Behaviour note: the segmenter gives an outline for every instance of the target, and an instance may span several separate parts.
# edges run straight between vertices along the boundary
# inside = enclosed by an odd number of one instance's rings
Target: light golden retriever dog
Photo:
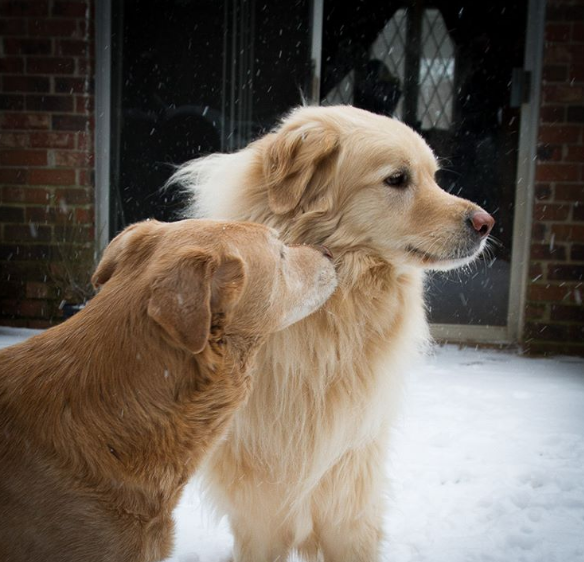
[[[429,340],[423,297],[424,270],[446,270],[467,264],[478,256],[495,221],[475,204],[444,192],[434,181],[438,167],[435,156],[421,137],[401,122],[348,106],[299,108],[286,117],[278,128],[237,153],[214,155],[185,164],[171,180],[193,191],[194,208],[190,211],[206,217],[255,221],[276,228],[287,243],[325,244],[334,253],[340,287],[320,312],[272,336],[260,351],[255,368],[256,384],[248,402],[236,415],[233,429],[215,451],[205,469],[212,496],[229,516],[235,539],[236,562],[283,562],[294,549],[309,561],[323,557],[326,562],[371,562],[378,560],[382,526],[384,475],[388,428],[396,410],[403,372]]]
[[[236,408],[244,402],[253,383],[249,368],[264,338],[313,312],[333,293],[337,280],[327,249],[284,245],[269,228],[259,225],[188,220],[168,225],[152,221],[131,226],[111,241],[93,278],[103,288],[84,310],[68,321],[22,343],[0,352],[0,561],[11,562],[148,562],[169,556],[173,539],[172,511],[187,480],[225,430]]]

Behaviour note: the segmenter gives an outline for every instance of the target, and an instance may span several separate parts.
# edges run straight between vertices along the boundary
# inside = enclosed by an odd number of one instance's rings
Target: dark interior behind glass
[[[401,119],[421,133],[441,160],[438,181],[443,188],[479,203],[498,220],[492,235],[498,240],[486,257],[466,271],[432,275],[428,285],[431,320],[440,323],[506,325],[507,317],[520,113],[510,102],[512,70],[523,66],[527,0],[494,0],[490,2],[427,0],[404,2],[373,0],[337,1],[325,0],[322,36],[321,104],[348,103]],[[301,102],[301,92],[311,91],[311,0],[259,2],[250,0],[125,0],[114,3],[113,143],[112,174],[112,235],[129,223],[148,217],[170,220],[178,217],[184,201],[179,193],[159,191],[176,164],[215,151],[235,151],[270,128],[282,114]]]

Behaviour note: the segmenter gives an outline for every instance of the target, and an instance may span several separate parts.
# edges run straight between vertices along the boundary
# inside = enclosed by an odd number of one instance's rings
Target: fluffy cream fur
[[[192,214],[221,219],[252,220],[276,228],[287,243],[314,243],[327,245],[334,254],[339,282],[337,292],[319,312],[273,336],[260,352],[256,367],[256,384],[247,405],[237,415],[230,435],[216,450],[205,468],[213,499],[229,516],[235,537],[235,561],[244,562],[284,561],[291,550],[298,550],[310,561],[322,556],[326,562],[374,562],[378,557],[383,505],[386,437],[400,398],[402,375],[429,340],[423,300],[424,269],[449,269],[469,262],[483,249],[485,237],[478,235],[468,218],[481,209],[467,201],[445,193],[435,184],[436,160],[421,136],[397,121],[346,106],[323,108],[299,108],[291,113],[276,130],[237,153],[214,155],[185,164],[172,179],[193,192]]]

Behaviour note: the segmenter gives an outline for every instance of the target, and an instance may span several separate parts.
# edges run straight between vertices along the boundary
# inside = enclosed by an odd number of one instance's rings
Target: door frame
[[[438,341],[490,343],[517,343],[522,341],[525,317],[526,295],[529,267],[532,219],[534,200],[534,185],[542,74],[545,18],[545,0],[528,0],[527,7],[526,35],[524,51],[524,71],[530,74],[529,94],[526,102],[522,104],[520,112],[520,125],[517,163],[511,269],[509,283],[509,302],[506,326],[447,324],[431,324],[431,334]],[[312,68],[317,68],[319,72],[313,72],[313,82],[321,79],[322,25],[319,29],[315,22],[322,22],[324,6],[324,0],[312,0]],[[318,106],[319,99],[312,96],[310,102]],[[321,87],[316,87],[312,89],[318,93]]]
[[[431,324],[431,332],[435,339],[462,342],[513,343],[522,341],[525,316],[526,294],[529,268],[536,154],[542,75],[545,16],[545,0],[528,0],[524,60],[524,71],[531,73],[528,103],[522,104],[519,140],[510,284],[507,326],[492,326],[441,324]],[[112,160],[111,148],[112,44],[112,0],[100,0],[96,5],[95,24],[96,28],[95,151],[96,156],[95,175],[95,205],[96,243],[98,252],[102,252],[109,242],[110,228],[110,168]],[[310,7],[310,32],[312,67],[311,88],[306,101],[312,105],[318,105],[320,98],[322,42],[324,0],[312,0]]]
[[[100,256],[110,240],[110,198],[111,136],[112,58],[112,0],[99,0],[95,6],[95,54],[96,62],[95,85],[95,211],[96,237],[96,250]]]
[[[542,77],[545,17],[545,0],[528,0],[525,44],[524,53],[524,71],[530,74],[528,101],[521,106],[519,139],[517,164],[511,268],[509,284],[509,302],[506,326],[494,326],[435,324],[431,325],[431,333],[435,339],[444,341],[488,343],[522,343],[525,320],[526,294],[528,282],[531,235],[533,216],[535,174]]]

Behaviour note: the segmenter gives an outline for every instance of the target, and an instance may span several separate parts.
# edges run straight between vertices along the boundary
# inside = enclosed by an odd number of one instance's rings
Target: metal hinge
[[[522,104],[529,103],[531,90],[531,72],[527,71],[522,68],[512,68],[511,89],[510,106],[514,108],[521,107]]]

